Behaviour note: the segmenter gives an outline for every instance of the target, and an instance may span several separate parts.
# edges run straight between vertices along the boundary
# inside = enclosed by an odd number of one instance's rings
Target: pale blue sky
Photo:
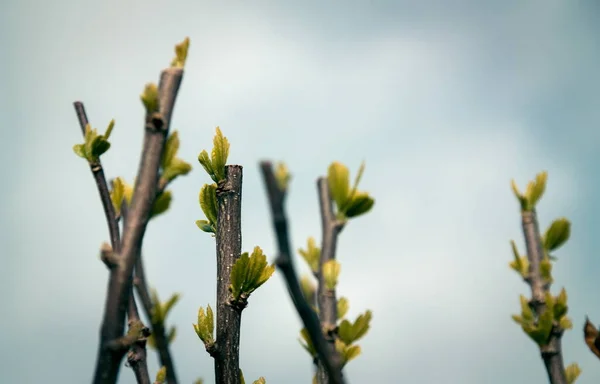
[[[4,267],[0,271],[0,290],[4,292],[0,355],[3,379],[17,383],[83,383],[91,379],[108,275],[98,256],[99,245],[109,237],[90,169],[71,150],[82,139],[71,102],[83,100],[93,126],[103,129],[112,117],[116,120],[111,150],[102,158],[108,177],[124,176],[131,182],[137,169],[143,131],[143,109],[138,95],[172,59],[174,44],[190,36],[190,53],[172,124],[182,139],[180,155],[195,166],[191,174],[174,183],[172,209],[149,226],[143,249],[150,281],[164,298],[176,291],[184,294],[168,319],[179,328],[173,351],[181,383],[191,383],[197,376],[213,383],[213,363],[192,328],[199,307],[215,301],[214,239],[198,230],[193,221],[203,218],[196,198],[201,185],[210,181],[195,160],[200,150],[209,148],[217,124],[231,141],[230,162],[244,165],[243,246],[246,251],[259,244],[272,259],[274,243],[267,204],[257,164],[263,158],[286,161],[294,177],[288,202],[294,248],[304,245],[307,236],[321,237],[315,181],[335,159],[346,163],[354,173],[363,158],[368,165],[361,185],[378,199],[372,213],[349,224],[341,235],[338,255],[342,265],[339,293],[349,298],[351,318],[369,308],[373,311],[372,329],[361,343],[363,354],[345,369],[352,383],[542,383],[548,381],[538,350],[509,317],[519,310],[518,295],[529,290],[509,268],[511,237],[523,248],[518,206],[510,190],[511,177],[522,187],[541,170],[549,170],[548,191],[538,209],[543,229],[556,217],[566,216],[574,222],[571,242],[557,253],[554,293],[566,286],[575,329],[563,337],[565,363],[578,362],[583,370],[578,384],[600,381],[600,363],[583,344],[581,328],[586,314],[600,324],[596,279],[600,270],[596,239],[600,226],[599,132],[600,100],[598,5],[591,1],[456,1],[352,1],[341,3],[274,1],[55,1],[7,0],[0,11],[2,151],[1,227]],[[278,273],[251,298],[242,323],[241,364],[247,380],[265,376],[269,384],[311,382],[311,362],[297,341],[300,324]],[[119,383],[134,383],[132,372],[123,367]],[[157,371],[157,359],[150,355],[152,375]]]

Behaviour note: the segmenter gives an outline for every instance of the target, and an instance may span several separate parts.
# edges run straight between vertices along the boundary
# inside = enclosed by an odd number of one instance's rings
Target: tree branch
[[[170,123],[170,119],[183,74],[183,70],[179,68],[169,68],[162,71],[159,86],[159,99],[160,103],[159,112],[146,116],[144,144],[136,183],[131,204],[127,223],[124,227],[122,246],[120,251],[119,263],[111,270],[101,333],[101,339],[94,378],[94,383],[115,383],[118,375],[122,354],[116,354],[106,347],[113,341],[123,336],[125,315],[132,285],[132,274],[136,258],[140,253],[143,236],[149,219],[157,188],[159,166]]]
[[[239,349],[241,318],[241,309],[230,305],[230,279],[232,267],[241,254],[241,208],[242,186],[242,166],[236,165],[230,165],[226,167],[225,180],[219,183],[216,192],[218,204],[216,240],[217,264],[217,310],[216,341],[215,368],[216,384],[240,384],[239,361]]]
[[[532,294],[531,306],[534,312],[539,316],[547,310],[545,302],[545,295],[549,290],[550,286],[549,282],[545,284],[541,277],[540,266],[544,256],[544,252],[540,234],[536,211],[534,210],[522,212],[522,224],[526,245],[528,258],[530,265],[529,276],[527,280],[531,288]],[[564,331],[558,327],[553,327],[550,335],[548,344],[540,347],[541,353],[548,375],[551,384],[567,384],[561,346],[561,338]]]
[[[319,319],[314,311],[307,302],[302,293],[292,260],[287,219],[284,207],[286,192],[280,189],[274,175],[271,162],[263,161],[260,165],[267,193],[273,220],[273,224],[278,244],[278,256],[275,263],[277,267],[283,274],[289,294],[317,352],[319,359],[326,369],[333,384],[343,384],[339,360],[331,354],[321,329]]]
[[[332,291],[327,288],[323,271],[323,265],[330,260],[335,260],[337,241],[338,235],[343,228],[344,223],[336,219],[334,214],[328,182],[326,178],[320,177],[317,182],[320,206],[320,212],[322,224],[322,238],[321,253],[319,263],[319,269],[317,274],[318,280],[318,300],[319,316],[322,328],[326,333],[325,337],[328,344],[329,354],[335,357],[339,362],[339,357],[335,347],[335,337],[337,318],[337,304],[335,287]],[[319,361],[317,375],[317,382],[320,384],[329,384],[329,376],[323,364]]]

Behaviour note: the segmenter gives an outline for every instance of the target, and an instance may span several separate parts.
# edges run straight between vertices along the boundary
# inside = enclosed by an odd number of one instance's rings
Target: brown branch
[[[264,182],[267,191],[273,223],[278,245],[278,256],[275,263],[278,269],[282,272],[291,298],[316,350],[319,359],[326,369],[333,384],[343,384],[344,380],[341,374],[340,363],[336,356],[331,354],[320,325],[317,315],[307,302],[302,293],[291,256],[291,249],[288,231],[288,225],[284,205],[286,191],[280,189],[274,175],[271,162],[264,161],[260,163]]]
[[[218,204],[216,236],[217,268],[217,311],[216,334],[216,354],[214,351],[216,384],[240,384],[239,361],[239,349],[241,318],[241,308],[235,307],[230,304],[230,293],[229,288],[232,267],[241,254],[241,205],[243,168],[239,165],[226,166],[225,179],[219,183],[216,192]]]
[[[544,256],[544,252],[536,212],[533,208],[531,211],[526,211],[522,212],[522,226],[526,244],[528,260],[530,264],[529,275],[527,281],[531,288],[532,298],[530,304],[534,312],[539,316],[547,310],[545,302],[545,294],[549,291],[550,283],[545,283],[542,278],[540,270],[540,266]],[[564,330],[559,327],[553,326],[547,345],[540,346],[541,355],[545,365],[548,375],[551,384],[567,384],[561,346],[561,338]]]
[[[142,241],[156,194],[160,161],[168,133],[172,111],[183,74],[183,70],[179,68],[169,68],[162,71],[159,86],[159,97],[160,105],[159,112],[146,116],[144,144],[136,182],[127,222],[123,230],[123,238],[119,263],[111,270],[105,307],[98,356],[94,378],[94,383],[115,383],[119,372],[122,354],[117,354],[107,347],[112,341],[122,337],[124,329],[125,314],[132,286],[132,274],[136,258],[140,253]]]
[[[332,291],[326,287],[323,271],[323,265],[330,260],[335,260],[337,241],[338,236],[344,225],[342,221],[337,220],[334,214],[328,182],[326,178],[320,177],[317,182],[320,206],[320,212],[322,224],[322,238],[321,251],[319,263],[319,269],[317,273],[318,281],[318,300],[319,316],[322,328],[326,333],[325,337],[328,344],[329,354],[335,357],[339,361],[340,358],[335,348],[335,334],[337,319],[337,304],[335,287]],[[317,373],[317,382],[320,384],[327,384],[330,382],[328,373],[323,364],[319,361]]]

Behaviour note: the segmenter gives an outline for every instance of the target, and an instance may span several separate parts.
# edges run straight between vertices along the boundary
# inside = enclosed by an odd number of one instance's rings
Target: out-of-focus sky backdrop
[[[592,1],[349,1],[343,2],[243,1],[7,1],[0,12],[2,149],[1,236],[2,240],[0,358],[3,381],[17,383],[87,383],[92,376],[108,274],[98,257],[100,243],[109,239],[100,202],[88,165],[71,150],[82,138],[71,102],[84,100],[92,125],[103,131],[112,117],[116,120],[111,149],[102,159],[108,177],[123,176],[132,182],[138,166],[143,130],[143,108],[138,95],[171,61],[174,45],[189,35],[191,48],[172,123],[181,134],[180,156],[194,165],[192,173],[173,183],[174,200],[170,212],[150,223],[143,250],[150,281],[164,299],[175,291],[183,294],[168,320],[178,326],[178,336],[172,347],[181,384],[201,377],[213,383],[213,362],[192,329],[199,307],[216,301],[214,240],[193,224],[204,217],[198,204],[198,190],[210,180],[196,161],[199,151],[211,148],[215,126],[220,126],[231,143],[230,163],[244,165],[243,208],[243,249],[259,244],[273,261],[275,244],[258,164],[261,159],[285,160],[294,176],[288,203],[294,249],[304,245],[308,235],[321,239],[315,181],[333,160],[343,161],[354,173],[364,158],[367,166],[361,186],[377,198],[371,214],[351,222],[340,236],[338,255],[343,267],[338,293],[349,298],[351,319],[369,308],[373,311],[372,329],[360,343],[364,354],[346,366],[351,383],[545,383],[547,377],[536,346],[509,317],[519,311],[519,293],[529,294],[528,288],[508,266],[512,256],[508,240],[515,239],[523,252],[518,204],[510,189],[511,177],[522,187],[541,170],[549,171],[547,192],[538,208],[542,230],[557,216],[572,219],[572,239],[556,255],[554,294],[565,285],[575,328],[564,336],[564,360],[581,364],[580,384],[600,381],[600,363],[582,342],[584,315],[600,323],[597,279],[600,269],[597,241],[600,225],[599,128],[599,5]],[[278,273],[251,298],[242,323],[241,366],[249,382],[263,375],[270,384],[309,383],[313,374],[309,357],[297,342],[300,323]],[[134,383],[132,371],[123,367],[119,383]],[[150,354],[151,374],[157,371],[157,358]]]

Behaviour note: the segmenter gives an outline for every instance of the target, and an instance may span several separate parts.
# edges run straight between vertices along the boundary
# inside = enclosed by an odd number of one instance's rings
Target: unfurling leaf
[[[158,88],[156,84],[152,83],[148,83],[145,87],[144,92],[140,96],[141,99],[145,107],[147,116],[152,114],[159,111],[159,101]]]
[[[186,37],[183,42],[180,43],[175,46],[175,51],[176,55],[174,59],[173,59],[171,63],[171,67],[184,68],[189,48],[190,41],[189,37]]]
[[[176,178],[176,177],[188,174],[192,168],[190,164],[176,157],[166,169],[165,168],[160,177],[168,182],[169,182]]]
[[[215,182],[219,183],[218,182],[225,179],[225,167],[229,153],[230,145],[226,137],[224,137],[219,127],[216,127],[216,134],[213,140],[213,147],[211,155],[212,168],[215,174],[216,178]]]
[[[279,189],[283,191],[287,191],[291,177],[291,176],[288,171],[287,167],[283,162],[279,162],[276,167],[274,174],[275,174],[275,178],[277,182]]]
[[[514,180],[511,181],[511,186],[513,191],[515,195],[518,199],[521,207],[522,212],[528,211],[532,211],[535,207],[537,203],[544,193],[547,179],[547,172],[543,171],[537,175],[535,180],[528,183],[525,193],[521,194]]]
[[[162,366],[158,371],[156,377],[155,384],[162,384],[166,382],[166,378],[167,370],[165,366]]]
[[[313,273],[317,273],[319,269],[320,248],[316,246],[315,238],[309,237],[307,241],[307,248],[304,250],[299,248],[298,251],[303,258],[311,269]]]
[[[333,162],[328,169],[328,182],[331,195],[336,204],[338,212],[341,212],[346,203],[350,193],[349,178],[349,172],[346,166],[339,162]]]
[[[157,196],[154,202],[151,212],[151,219],[167,211],[170,205],[172,198],[170,191],[166,191]]]
[[[196,224],[198,227],[200,229],[205,232],[215,234],[216,232],[216,228],[215,228],[206,220],[198,220],[197,219]]]
[[[260,247],[256,246],[253,251],[250,257],[247,252],[242,254],[232,267],[230,281],[231,281],[230,288],[234,300],[238,300],[242,296],[246,298],[269,279],[273,273],[275,269],[274,265],[269,266],[267,260]]]
[[[166,141],[165,146],[161,160],[161,167],[164,169],[168,167],[172,162],[174,160],[180,146],[180,142],[177,131],[173,131],[169,136]]]
[[[351,360],[355,358],[360,355],[361,349],[359,345],[347,345],[342,341],[336,338],[335,343],[335,347],[337,351],[341,357],[342,363],[342,368]]]
[[[565,368],[565,375],[568,384],[573,384],[578,377],[581,373],[581,368],[575,363],[574,363]]]
[[[317,357],[317,353],[315,348],[310,338],[308,331],[304,328],[303,328],[300,333],[301,333],[301,338],[300,343],[304,348],[311,356],[313,358]]]
[[[348,299],[344,297],[340,297],[337,302],[337,316],[338,320],[343,319],[347,313],[347,312],[349,308],[349,304]]]
[[[266,384],[266,379],[263,377],[258,377],[260,378],[256,380],[252,383],[255,384]]]
[[[200,339],[204,342],[205,345],[214,344],[214,323],[213,312],[209,304],[207,307],[206,314],[202,307],[199,308],[198,315],[197,324],[193,324],[195,330]]]
[[[340,263],[335,260],[329,260],[323,264],[323,270],[322,272],[324,277],[326,288],[329,290],[334,290],[337,284],[338,278],[340,273],[341,267]]]
[[[560,294],[555,298],[554,309],[554,318],[555,320],[559,320],[565,315],[566,315],[568,309],[567,304],[567,295],[566,290],[562,287]]]
[[[527,277],[529,273],[529,262],[526,256],[520,256],[516,246],[515,242],[511,240],[511,245],[513,253],[514,259],[509,265],[512,269],[519,273],[523,278]]]
[[[586,321],[584,327],[584,336],[585,342],[588,346],[591,351],[600,359],[600,339],[598,330],[596,328],[589,320],[586,315]]]
[[[373,207],[374,203],[374,199],[370,197],[367,193],[363,192],[357,192],[349,201],[346,208],[345,215],[349,218],[356,217],[365,213],[369,211]]]
[[[218,211],[218,203],[216,194],[217,184],[204,184],[200,191],[199,197],[199,201],[201,208],[209,222],[212,225],[216,232],[217,219]]]
[[[544,234],[543,239],[543,243],[545,251],[552,251],[558,248],[564,244],[568,239],[570,235],[570,223],[568,219],[564,218],[561,218],[554,221]]]
[[[122,179],[119,177],[114,179],[110,193],[111,203],[112,201],[113,208],[117,217],[120,217],[121,207],[124,197],[124,184]]]
[[[198,155],[198,160],[208,174],[211,178],[211,179],[215,180],[216,178],[212,165],[212,163],[210,159],[206,150],[204,150]]]
[[[372,317],[372,312],[368,310],[365,314],[359,316],[352,325],[348,320],[344,320],[340,323],[338,331],[339,338],[347,345],[351,345],[366,334],[368,330],[370,325],[370,321]]]
[[[92,129],[90,124],[87,124],[85,128],[84,143],[74,145],[73,149],[76,155],[86,159],[90,164],[98,162],[100,156],[106,152],[110,147],[108,140],[114,126],[114,119],[110,121],[104,136],[99,134],[96,129]]]

